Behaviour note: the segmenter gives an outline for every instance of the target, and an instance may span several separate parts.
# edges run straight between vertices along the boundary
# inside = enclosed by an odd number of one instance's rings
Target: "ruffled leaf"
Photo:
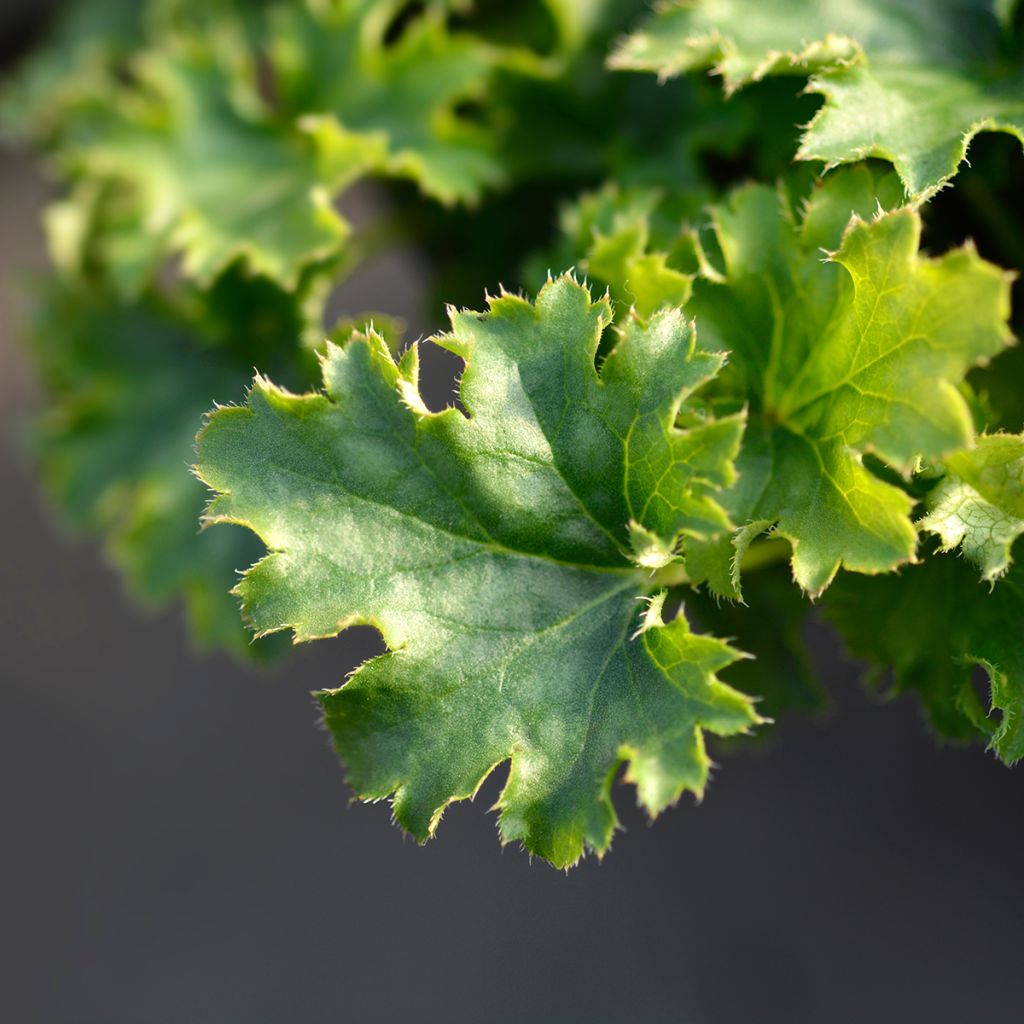
[[[919,457],[938,457],[971,442],[971,416],[958,387],[968,368],[997,354],[1008,344],[1009,278],[966,247],[933,259],[919,255],[920,218],[911,208],[877,214],[867,221],[849,210],[876,211],[878,187],[864,168],[831,177],[814,193],[798,221],[782,194],[760,186],[743,189],[714,213],[714,233],[724,266],[710,279],[697,280],[690,305],[703,343],[729,350],[731,393],[750,402],[753,415],[739,463],[740,481],[726,507],[739,524],[772,525],[793,543],[793,570],[798,583],[813,595],[825,589],[841,566],[864,573],[887,572],[914,558],[916,546],[911,497],[864,465],[868,454],[901,473],[909,473]],[[735,551],[718,546],[719,580],[733,563]],[[826,257],[821,247],[839,246]]]
[[[683,614],[664,624],[657,580],[639,566],[650,546],[633,547],[638,534],[668,553],[680,534],[708,535],[726,522],[712,495],[728,479],[743,423],[736,416],[677,429],[679,404],[721,366],[721,357],[695,351],[691,329],[676,311],[629,325],[598,373],[594,357],[612,311],[567,276],[548,283],[535,304],[504,294],[483,313],[452,313],[452,332],[436,341],[467,360],[460,390],[468,415],[454,408],[432,414],[418,396],[416,346],[397,362],[376,335],[356,335],[324,360],[325,393],[295,397],[258,378],[245,408],[218,410],[200,436],[198,472],[217,494],[208,520],[241,523],[258,533],[270,551],[237,588],[258,631],[292,630],[297,641],[330,636],[359,621],[379,628],[390,652],[363,665],[344,686],[320,694],[326,721],[358,794],[367,800],[393,796],[396,820],[421,840],[432,835],[448,803],[472,796],[496,765],[511,760],[510,776],[499,801],[501,834],[562,867],[574,863],[588,847],[603,853],[617,824],[609,787],[622,762],[648,813],[656,814],[686,790],[701,793],[709,770],[701,732],[741,732],[758,720],[748,699],[718,681],[715,674],[741,656],[719,640],[692,633]]]
[[[314,116],[378,152],[378,166],[388,173],[414,179],[427,194],[446,203],[477,200],[484,189],[502,183],[504,175],[495,150],[494,133],[468,112],[471,105],[485,102],[489,79],[504,52],[466,33],[454,33],[447,28],[444,6],[433,2],[407,22],[397,40],[389,40],[387,32],[402,5],[378,0],[326,0],[277,9],[269,35],[269,58],[275,70],[280,103],[297,116]]]
[[[944,551],[960,547],[963,555],[980,568],[984,579],[990,582],[1003,576],[1011,565],[1011,548],[1017,537],[1024,533],[1024,438],[1018,435],[990,435],[979,438],[975,447],[954,453],[946,460],[946,476],[929,497],[929,512],[920,522],[920,528],[940,537]]]
[[[835,165],[877,156],[892,162],[911,200],[927,198],[954,176],[976,132],[1001,130],[1024,140],[1024,78],[1021,71],[1020,40],[1006,40],[990,6],[970,0],[943,0],[937,3],[914,0],[801,0],[770,0],[752,5],[734,0],[680,0],[662,5],[643,29],[625,40],[611,60],[612,66],[655,71],[664,77],[707,66],[722,75],[728,92],[768,76],[784,74],[810,75],[809,90],[824,97],[824,106],[806,129],[798,157]]]
[[[181,254],[185,272],[205,286],[239,258],[253,271],[293,287],[305,265],[335,255],[349,228],[331,206],[334,192],[372,166],[380,154],[372,142],[352,139],[316,121],[306,122],[297,130],[256,109],[247,109],[232,92],[230,80],[214,54],[199,45],[184,45],[146,54],[135,62],[140,88],[115,103],[97,102],[75,120],[73,137],[62,148],[62,160],[72,173],[96,181],[114,181],[122,191],[123,205],[116,226],[123,247],[133,237],[137,248]]]

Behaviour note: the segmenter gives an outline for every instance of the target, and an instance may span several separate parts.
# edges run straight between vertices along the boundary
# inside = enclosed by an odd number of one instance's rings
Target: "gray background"
[[[365,629],[303,649],[274,671],[241,667],[220,656],[190,656],[179,615],[145,616],[127,600],[92,544],[68,539],[53,522],[22,450],[31,387],[17,355],[15,270],[42,264],[36,212],[46,190],[24,159],[0,153],[0,524],[3,536],[0,615],[6,647],[0,666],[0,1017],[22,1024],[265,1024],[339,1021],[740,1022],[972,1022],[1019,1020],[1024,900],[1022,778],[979,750],[940,749],[928,734],[912,701],[870,701],[824,629],[810,633],[817,663],[835,702],[831,716],[785,720],[766,749],[723,756],[704,805],[688,800],[649,827],[626,786],[615,787],[625,829],[602,864],[592,860],[565,876],[497,843],[492,805],[500,782],[492,779],[474,803],[450,808],[437,840],[420,849],[390,825],[387,806],[353,806],[307,691],[337,682],[376,645]],[[424,324],[422,269],[408,252],[362,272],[338,301],[362,310],[401,296],[403,313]]]

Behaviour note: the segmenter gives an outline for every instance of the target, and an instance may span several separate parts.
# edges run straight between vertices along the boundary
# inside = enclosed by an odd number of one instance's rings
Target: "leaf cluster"
[[[277,652],[241,630],[234,601],[254,636],[317,640],[362,622],[380,630],[388,652],[316,694],[354,790],[365,799],[392,798],[397,822],[421,840],[433,835],[448,804],[471,797],[500,764],[510,765],[498,804],[500,835],[562,867],[609,846],[617,821],[610,792],[620,770],[651,816],[708,782],[707,738],[762,734],[776,715],[824,701],[801,639],[808,616],[820,613],[896,692],[915,691],[937,733],[954,741],[982,740],[1009,765],[1024,756],[1024,409],[1011,298],[1024,253],[1018,183],[1024,130],[1024,30],[1017,5],[977,0],[670,1],[657,6],[596,0],[434,0],[413,4],[390,0],[104,0],[74,5],[0,96],[4,134],[35,146],[64,189],[45,217],[55,272],[40,288],[30,345],[45,396],[36,434],[42,473],[70,522],[100,535],[133,590],[153,604],[182,598],[199,641],[245,653]],[[331,303],[338,282],[394,243],[418,246],[449,309],[447,328],[407,345],[398,322]],[[457,405],[433,409],[420,391],[420,354],[433,345],[461,360]],[[355,216],[369,194],[380,215]]]

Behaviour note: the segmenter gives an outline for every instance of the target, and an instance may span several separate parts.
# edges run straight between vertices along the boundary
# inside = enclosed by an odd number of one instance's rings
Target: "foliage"
[[[798,158],[838,165],[877,156],[892,162],[911,199],[927,198],[952,178],[978,131],[1004,131],[1024,141],[1024,90],[1020,40],[1007,32],[1008,12],[1003,9],[1003,25],[992,6],[977,0],[899,0],[887,4],[872,0],[773,0],[752,6],[737,0],[672,0],[662,5],[646,27],[625,40],[613,58],[614,66],[652,70],[666,76],[697,68],[713,67],[730,92],[770,75],[809,75],[808,90],[825,98],[825,104],[805,130]]]
[[[1024,530],[1024,440],[1021,436],[996,434],[979,436],[975,447],[953,452],[946,461],[946,474],[929,499],[929,511],[919,524],[921,528],[940,537],[946,550],[961,546],[964,555],[982,569],[984,579],[992,581],[1005,575],[1011,563],[1011,549],[1014,541]]]
[[[238,588],[243,606],[261,632],[290,628],[299,640],[330,636],[356,621],[377,626],[392,652],[365,665],[344,687],[320,694],[328,724],[359,795],[374,799],[394,794],[396,819],[422,840],[433,832],[447,803],[473,794],[495,765],[511,757],[511,771],[500,801],[502,833],[559,865],[575,863],[586,845],[603,852],[616,822],[607,791],[619,761],[627,761],[642,803],[653,815],[688,789],[701,793],[709,770],[700,729],[732,734],[758,721],[748,699],[718,682],[713,674],[741,656],[720,641],[692,634],[683,615],[664,625],[659,614],[665,596],[645,567],[667,560],[678,534],[709,535],[727,523],[709,493],[731,475],[743,420],[737,417],[676,428],[681,401],[717,371],[722,358],[694,351],[692,330],[675,311],[629,325],[597,374],[593,361],[611,310],[566,276],[544,286],[535,306],[511,295],[492,300],[488,312],[454,314],[451,333],[435,340],[467,360],[461,389],[468,416],[454,408],[432,414],[417,390],[418,346],[411,346],[398,364],[376,334],[354,336],[324,357],[325,394],[295,397],[257,378],[246,407],[215,412],[200,436],[198,474],[220,495],[208,510],[208,522],[242,523],[257,532],[272,553],[246,573]]]
[[[1024,577],[1015,567],[992,592],[962,559],[942,554],[930,556],[899,574],[874,577],[844,575],[825,599],[826,612],[852,651],[882,669],[890,669],[896,689],[916,690],[937,733],[954,740],[965,740],[981,734],[1001,759],[1010,765],[1024,757],[1024,634],[1019,627],[1024,610]],[[973,686],[972,668],[981,667],[988,679],[991,709],[986,709]]]
[[[196,422],[214,401],[230,402],[246,384],[253,359],[277,366],[276,372],[299,385],[313,382],[313,353],[295,349],[299,326],[290,297],[266,282],[254,282],[232,274],[221,278],[214,289],[166,299],[152,292],[126,303],[109,290],[89,289],[73,283],[49,282],[37,299],[39,314],[32,328],[32,353],[49,400],[37,426],[37,451],[45,483],[73,527],[103,532],[110,557],[125,574],[134,593],[148,604],[160,605],[180,592],[197,640],[204,646],[226,646],[239,652],[270,653],[265,642],[251,649],[251,637],[238,620],[237,608],[223,587],[237,569],[257,559],[260,547],[242,531],[196,531],[196,521],[206,504],[203,489],[186,471],[192,459]]]
[[[1014,222],[1024,128],[1024,30],[1014,3],[677,0],[658,6],[602,0],[263,0],[82,0],[0,94],[4,137],[33,145],[65,189],[45,215],[55,272],[37,288],[37,317],[27,336],[43,392],[35,446],[50,493],[70,523],[98,535],[133,591],[152,605],[182,600],[198,641],[245,655],[283,652],[268,633],[314,641],[361,622],[376,627],[388,649],[345,680],[318,680],[317,700],[355,791],[365,799],[392,798],[397,822],[421,840],[433,835],[448,803],[471,797],[500,764],[510,765],[498,805],[500,834],[561,867],[608,848],[617,822],[611,787],[620,768],[650,816],[708,782],[705,736],[764,735],[770,717],[824,703],[802,640],[815,601],[854,653],[920,699],[937,733],[958,742],[981,739],[1007,764],[1024,757],[1024,587],[1018,541],[1024,530],[1024,451],[1019,358],[1010,328],[1012,275],[1024,262],[1024,240]],[[349,308],[329,323],[334,285],[395,242],[419,247],[442,297],[485,310],[449,309],[450,329],[407,346],[395,321]],[[420,392],[419,357],[440,348],[462,363],[456,404],[437,410]],[[1001,132],[1007,148],[979,149],[975,168],[960,170],[978,132]],[[368,193],[383,214],[359,215]]]

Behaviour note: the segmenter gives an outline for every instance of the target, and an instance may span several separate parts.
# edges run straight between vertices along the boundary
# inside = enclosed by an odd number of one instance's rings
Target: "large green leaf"
[[[696,281],[690,305],[702,343],[731,352],[726,391],[749,401],[753,416],[739,464],[740,481],[727,505],[736,522],[752,524],[736,539],[741,549],[759,530],[773,525],[793,543],[793,569],[798,582],[812,594],[821,593],[841,566],[865,573],[886,572],[914,558],[917,535],[910,516],[913,502],[901,488],[873,473],[863,460],[868,454],[907,474],[920,456],[935,457],[969,443],[973,432],[968,407],[957,388],[968,368],[1000,352],[1008,343],[1009,281],[1005,273],[980,259],[969,246],[931,259],[918,254],[920,220],[909,207],[861,220],[875,209],[887,186],[862,167],[832,177],[814,192],[798,218],[783,193],[759,186],[742,189],[713,213],[714,237],[723,264]],[[720,545],[709,561],[707,549],[693,554],[696,577],[709,576],[719,591],[736,596],[736,584],[725,583],[734,552]]]
[[[738,569],[745,548],[761,531],[775,527],[792,542],[794,576],[812,595],[824,590],[840,566],[868,573],[888,571],[914,558],[917,532],[911,517],[913,503],[898,479],[883,479],[863,462],[868,455],[907,475],[921,455],[934,458],[967,444],[973,435],[968,405],[958,389],[967,370],[1008,345],[1009,277],[965,247],[934,260],[918,255],[920,219],[911,208],[878,214],[896,201],[900,189],[894,177],[866,165],[837,172],[806,194],[798,178],[775,190],[762,186],[743,187],[713,211],[710,230],[673,233],[652,192],[605,191],[578,205],[567,220],[560,254],[580,264],[625,304],[634,303],[646,312],[683,300],[694,317],[701,346],[730,353],[729,365],[712,386],[716,406],[749,406],[751,419],[738,464],[740,479],[722,499],[741,530],[735,537],[687,544],[689,577],[732,599],[740,597]]]
[[[643,29],[625,41],[612,59],[613,66],[652,70],[666,76],[709,66],[722,75],[729,91],[772,74],[810,74],[809,90],[824,96],[825,105],[807,128],[798,156],[835,165],[874,156],[892,161],[910,197],[918,200],[934,193],[955,174],[974,135],[980,131],[1004,131],[1024,140],[1024,82],[1019,41],[1008,42],[990,5],[972,0],[769,0],[752,5],[735,0],[682,0],[662,5]]]
[[[1004,762],[1012,764],[1024,757],[1024,573],[1016,566],[993,588],[978,580],[977,572],[960,557],[939,554],[927,557],[922,564],[906,567],[900,574],[871,578],[842,575],[823,601],[826,616],[835,624],[853,653],[890,672],[897,691],[911,690],[919,694],[933,726],[942,735],[961,741],[981,735]],[[972,671],[980,665],[989,680],[990,709],[983,708],[972,686]]]
[[[492,44],[466,31],[451,31],[445,4],[431,3],[419,15],[394,0],[295,0],[279,4],[241,3],[236,0],[151,0],[133,7],[120,32],[109,32],[123,6],[77,5],[51,56],[34,64],[12,85],[12,123],[40,122],[34,134],[49,143],[56,163],[75,188],[54,215],[77,223],[85,242],[108,253],[112,276],[131,297],[149,282],[168,256],[180,255],[185,273],[205,287],[234,260],[244,259],[252,270],[291,288],[311,265],[338,258],[350,229],[333,205],[338,193],[356,179],[372,173],[412,177],[424,192],[446,203],[473,199],[506,179],[496,149],[488,85],[497,64],[508,74],[537,75],[540,64],[524,50]],[[49,86],[55,59],[70,64],[66,86]],[[50,104],[38,114],[22,95],[29,93]]]
[[[617,823],[609,792],[617,767],[625,761],[642,803],[653,816],[687,790],[701,793],[708,775],[701,730],[731,735],[758,721],[749,701],[714,678],[740,655],[718,640],[692,633],[683,615],[663,625],[657,579],[641,566],[665,559],[681,533],[707,536],[727,522],[710,495],[728,479],[743,422],[736,417],[675,427],[681,401],[721,366],[721,356],[695,352],[690,328],[676,311],[629,324],[598,375],[594,357],[612,311],[567,276],[545,286],[535,304],[504,294],[483,313],[452,313],[452,332],[437,341],[467,360],[460,391],[468,416],[453,407],[435,414],[424,406],[417,390],[418,349],[410,348],[398,365],[376,335],[358,335],[326,355],[324,394],[292,396],[259,377],[244,408],[218,410],[200,436],[198,472],[216,493],[207,520],[244,524],[259,534],[271,552],[238,585],[245,609],[259,632],[291,629],[298,641],[333,635],[355,622],[378,627],[391,652],[361,667],[342,688],[320,693],[326,720],[358,794],[370,800],[393,795],[396,820],[421,840],[431,835],[448,803],[471,796],[497,764],[512,761],[500,802],[502,840],[515,840],[559,866],[574,863],[587,847],[603,853]]]

